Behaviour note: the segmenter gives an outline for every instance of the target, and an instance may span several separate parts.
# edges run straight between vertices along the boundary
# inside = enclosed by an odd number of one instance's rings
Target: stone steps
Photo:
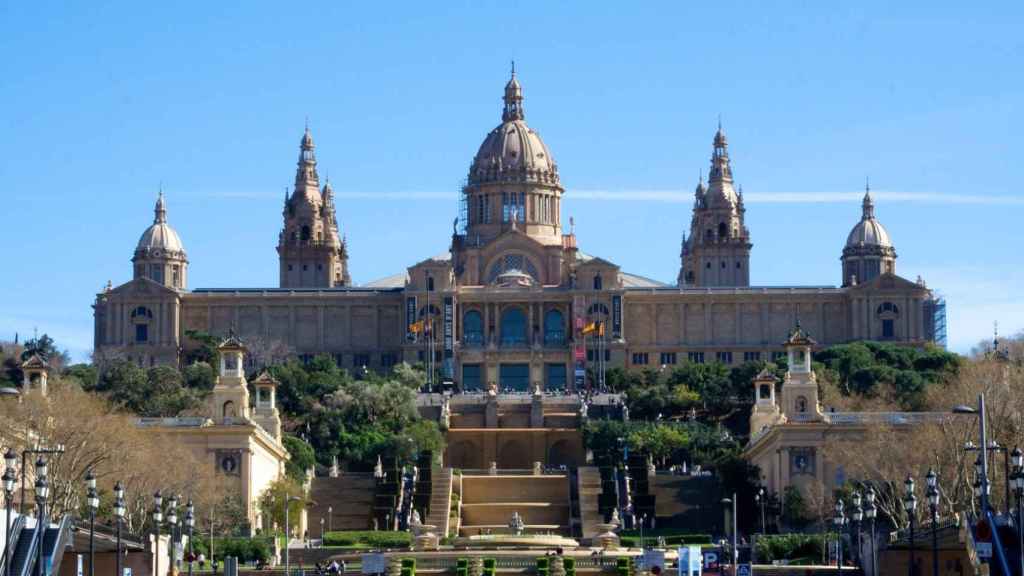
[[[598,467],[589,466],[579,468],[577,473],[581,528],[581,533],[584,540],[592,538],[599,532],[596,526],[604,521],[599,511],[599,496],[602,490],[601,476]]]
[[[371,475],[360,473],[344,473],[337,478],[317,477],[312,480],[310,491],[311,504],[308,514],[310,530],[319,530],[320,519],[325,518],[325,526],[336,531],[341,530],[364,530],[372,528],[371,521],[374,500],[375,482]]]

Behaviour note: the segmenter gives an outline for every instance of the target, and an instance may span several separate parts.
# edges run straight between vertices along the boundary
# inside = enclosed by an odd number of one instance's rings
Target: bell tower
[[[787,351],[788,367],[782,389],[782,412],[788,422],[817,422],[822,420],[817,381],[811,366],[811,350],[817,343],[801,327],[798,321],[796,327],[783,345]]]
[[[279,237],[278,247],[280,284],[281,288],[321,288],[349,286],[351,282],[347,265],[348,257],[346,246],[340,237],[336,216],[333,189],[328,181],[321,192],[316,166],[315,147],[311,133],[307,125],[300,144],[300,152],[293,189],[290,194],[286,191],[283,212],[284,225]]]
[[[250,410],[248,385],[245,376],[243,360],[246,349],[244,345],[232,331],[227,338],[217,347],[220,359],[218,376],[210,400],[209,413],[214,420],[218,422],[245,421],[250,419]]]
[[[681,267],[678,279],[680,286],[703,287],[749,287],[750,234],[744,223],[745,210],[741,187],[738,193],[734,187],[726,137],[720,125],[714,137],[711,164],[707,186],[701,180],[697,186],[689,236],[684,240],[681,252]]]

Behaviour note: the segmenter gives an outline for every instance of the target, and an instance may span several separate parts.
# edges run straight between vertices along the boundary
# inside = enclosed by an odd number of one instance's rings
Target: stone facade
[[[735,190],[725,134],[721,129],[715,134],[708,184],[698,186],[688,238],[684,240],[676,286],[625,273],[618,265],[580,251],[572,225],[564,231],[560,211],[564,191],[554,159],[537,132],[526,124],[522,87],[514,74],[505,88],[502,122],[488,134],[473,160],[463,192],[464,210],[455,225],[448,252],[415,264],[395,276],[357,287],[348,280],[348,253],[339,235],[331,187],[320,189],[310,133],[303,136],[294,192],[287,198],[278,249],[280,264],[279,288],[187,289],[185,248],[168,223],[162,196],[157,205],[156,234],[147,229],[136,252],[134,280],[98,293],[95,303],[95,346],[98,357],[124,356],[146,365],[178,362],[184,349],[194,345],[185,334],[193,330],[222,335],[233,329],[246,341],[278,342],[302,358],[326,352],[347,369],[386,369],[401,361],[415,363],[434,356],[443,378],[467,389],[530,390],[534,385],[555,389],[579,387],[586,383],[582,375],[606,357],[605,366],[654,367],[685,362],[768,360],[784,352],[781,343],[798,320],[824,346],[861,339],[888,340],[908,345],[924,345],[932,333],[932,292],[922,283],[896,276],[894,247],[877,218],[868,192],[860,218],[842,251],[842,286],[749,286],[751,235],[745,224],[742,191]],[[408,329],[421,319],[434,329],[418,332]],[[601,329],[585,334],[584,326],[601,322]]]

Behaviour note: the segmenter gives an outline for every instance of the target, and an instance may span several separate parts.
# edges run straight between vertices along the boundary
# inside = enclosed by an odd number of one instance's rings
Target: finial
[[[511,76],[514,77],[515,77],[516,72],[515,69],[515,62],[513,58],[511,61]]]
[[[871,192],[870,191],[870,185],[869,176],[865,176],[865,188],[866,194]]]
[[[703,184],[703,171],[701,167],[699,170],[699,184]]]
[[[721,113],[718,114],[717,125],[718,131],[721,131],[722,129]]]
[[[570,234],[574,234],[574,230],[575,226],[574,217],[570,216],[569,220],[570,224]]]
[[[305,123],[304,127],[306,132],[309,132],[309,118],[307,114],[305,117]]]

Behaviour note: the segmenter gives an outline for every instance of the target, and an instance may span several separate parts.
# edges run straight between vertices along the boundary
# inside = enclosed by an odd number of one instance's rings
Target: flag
[[[410,333],[417,334],[423,331],[424,327],[424,320],[420,320],[410,325],[408,329]]]
[[[582,334],[585,335],[591,334],[597,330],[597,324],[594,322],[590,322],[585,325],[582,331]]]
[[[605,323],[603,322],[598,322],[597,324],[597,328],[598,336],[602,338],[605,334]]]

